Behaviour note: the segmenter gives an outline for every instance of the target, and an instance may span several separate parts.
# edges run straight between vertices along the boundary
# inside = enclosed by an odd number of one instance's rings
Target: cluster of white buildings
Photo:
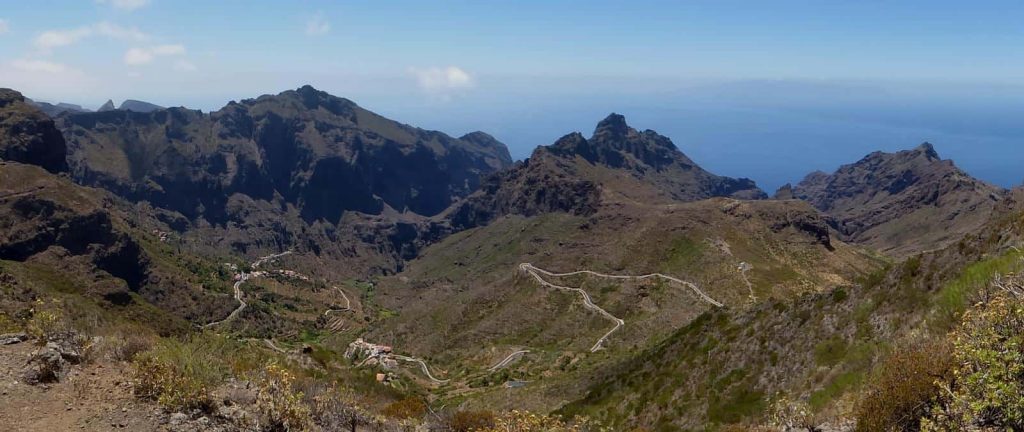
[[[374,344],[365,341],[361,338],[358,338],[349,345],[345,353],[346,357],[354,361],[362,359],[358,366],[379,364],[386,369],[391,369],[397,366],[397,360],[392,357],[393,350],[391,346]]]

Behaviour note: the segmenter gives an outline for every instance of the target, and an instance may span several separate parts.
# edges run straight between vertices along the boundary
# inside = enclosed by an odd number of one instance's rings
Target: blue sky
[[[516,158],[573,130],[588,132],[607,112],[621,112],[639,129],[651,128],[671,137],[683,151],[716,173],[754,178],[770,189],[816,168],[829,170],[878,149],[910,148],[926,140],[980,177],[1008,186],[1024,180],[1021,117],[1024,107],[1024,3],[941,1],[683,1],[664,2],[540,1],[366,1],[214,1],[122,0],[36,1],[0,0],[0,83],[40,100],[72,102],[94,107],[109,99],[137,98],[164,105],[182,105],[209,111],[235,100],[311,84],[403,122],[456,134],[480,128],[509,144]]]

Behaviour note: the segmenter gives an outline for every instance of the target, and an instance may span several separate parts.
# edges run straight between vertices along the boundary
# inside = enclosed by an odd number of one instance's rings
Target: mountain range
[[[309,379],[344,380],[367,406],[380,412],[409,398],[459,410],[527,410],[587,415],[617,430],[697,430],[767,422],[779,397],[804,400],[821,417],[842,419],[872,381],[872,369],[886,361],[893,346],[914,337],[951,331],[981,280],[962,276],[1010,268],[1012,249],[1024,239],[1020,190],[1007,191],[972,177],[926,143],[899,153],[873,153],[832,173],[815,172],[769,196],[750,179],[719,176],[702,168],[665,135],[633,128],[617,113],[600,120],[589,137],[574,131],[514,162],[502,142],[479,130],[457,137],[392,121],[346,99],[307,87],[235,102],[209,113],[130,100],[91,112],[77,107],[35,103],[14,90],[0,90],[0,324],[28,322],[34,303],[45,298],[75,312],[69,326],[92,330],[138,328],[167,344],[219,334],[239,344],[260,340],[263,346],[238,351],[245,361],[277,355]],[[367,341],[387,346],[387,355],[354,361],[346,355]],[[226,372],[209,385],[221,388],[244,378]],[[408,369],[389,364],[399,360],[417,364]],[[210,414],[226,426],[233,420]]]

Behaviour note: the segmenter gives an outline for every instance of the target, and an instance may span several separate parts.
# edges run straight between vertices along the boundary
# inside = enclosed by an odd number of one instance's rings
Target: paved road
[[[601,349],[605,341],[625,324],[624,320],[614,316],[602,308],[594,304],[589,294],[581,288],[560,286],[546,281],[541,274],[551,277],[564,277],[584,274],[599,277],[620,280],[640,280],[652,278],[659,278],[680,284],[689,288],[703,300],[717,307],[725,306],[709,296],[692,283],[670,276],[658,273],[635,276],[631,275],[610,275],[588,270],[583,270],[564,273],[555,273],[537,267],[529,263],[522,263],[519,268],[532,276],[541,285],[557,289],[578,292],[583,299],[585,307],[595,311],[615,323],[614,327],[600,338],[591,348],[591,352],[595,352]]]
[[[238,280],[233,284],[234,298],[239,302],[239,306],[229,314],[226,318],[203,325],[203,329],[219,325],[234,319],[247,307],[247,303],[243,299],[244,294],[241,288],[242,284],[254,277],[262,275],[262,272],[249,272],[241,271],[238,275]],[[254,269],[265,263],[290,254],[293,251],[287,251],[282,253],[265,256],[258,259],[250,265]]]
[[[523,355],[530,352],[530,350],[520,350],[510,354],[504,359],[487,370],[494,372],[506,366],[514,360]]]
[[[438,379],[431,374],[428,368],[426,363],[422,360],[417,358],[393,354],[389,355],[396,359],[409,362],[418,363],[425,374],[429,379],[435,383],[442,384],[449,382],[451,380],[442,380]]]
[[[330,313],[351,311],[351,303],[349,298],[341,288],[335,285],[334,288],[344,298],[346,306],[341,309],[329,309],[325,311],[324,316],[329,315]]]

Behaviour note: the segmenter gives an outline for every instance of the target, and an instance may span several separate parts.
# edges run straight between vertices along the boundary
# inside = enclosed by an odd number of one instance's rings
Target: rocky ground
[[[226,426],[223,420],[197,414],[167,413],[156,405],[135,398],[132,391],[130,366],[126,363],[102,359],[75,364],[64,362],[57,381],[31,384],[34,364],[49,352],[48,346],[40,346],[31,340],[0,346],[0,424],[5,431],[108,431],[115,430],[138,431],[223,431],[239,429],[232,426]]]

